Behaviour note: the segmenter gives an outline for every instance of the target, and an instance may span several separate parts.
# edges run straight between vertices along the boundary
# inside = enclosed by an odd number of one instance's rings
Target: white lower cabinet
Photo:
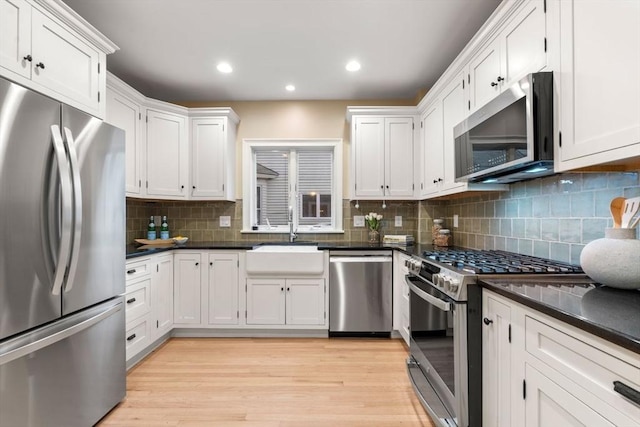
[[[174,293],[173,316],[175,325],[197,325],[201,324],[201,309],[202,295],[201,288],[202,278],[202,253],[187,253],[182,251],[174,255]]]
[[[393,310],[393,329],[398,332],[408,346],[410,341],[409,316],[410,307],[409,302],[409,289],[405,277],[408,273],[408,269],[405,263],[410,257],[398,251],[394,251],[393,266],[393,299],[394,303]]]
[[[146,258],[135,258],[126,263],[125,315],[126,321],[126,360],[130,360],[144,350],[156,340],[171,331],[173,324],[173,255],[168,253],[163,255],[156,255]]]
[[[326,311],[325,307],[326,295],[325,279],[310,279],[254,278],[247,279],[246,308],[246,325],[326,325]]]
[[[173,324],[174,281],[173,254],[157,256],[155,264],[155,271],[152,271],[152,288],[151,292],[152,298],[152,305],[153,321],[151,326],[152,330],[151,336],[153,341],[171,331]]]
[[[208,255],[208,275],[207,279],[208,293],[208,325],[239,325],[239,255],[236,253],[212,253]]]
[[[614,391],[614,383],[619,381],[636,390],[640,390],[640,357],[636,354],[560,321],[521,305],[485,289],[483,295],[483,426],[503,426],[516,425],[542,427],[557,426],[609,426],[632,427],[640,426],[640,407]]]

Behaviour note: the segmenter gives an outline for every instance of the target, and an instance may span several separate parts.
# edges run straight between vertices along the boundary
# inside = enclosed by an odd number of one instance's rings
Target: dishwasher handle
[[[392,257],[388,256],[342,256],[338,257],[330,257],[329,259],[330,263],[371,263],[392,262]]]

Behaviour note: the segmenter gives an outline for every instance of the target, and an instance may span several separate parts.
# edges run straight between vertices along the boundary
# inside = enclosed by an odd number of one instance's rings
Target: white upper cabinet
[[[128,197],[139,197],[143,195],[143,176],[142,168],[144,164],[143,158],[145,153],[143,117],[142,114],[143,109],[139,99],[136,99],[135,94],[127,95],[123,94],[116,89],[115,85],[117,82],[111,75],[109,81],[107,88],[105,121],[125,131],[126,173],[125,190]]]
[[[455,181],[454,127],[464,119],[466,112],[464,75],[460,73],[446,86],[425,110],[422,116],[421,126],[422,136],[422,174],[420,188],[422,198],[439,197],[464,191],[476,191],[505,190],[509,187],[504,185],[486,184],[471,184]]]
[[[416,110],[412,107],[400,107],[395,111],[390,108],[348,107],[348,119],[352,120],[351,199],[414,199],[415,166],[414,117]]]
[[[0,22],[3,34],[0,40],[0,74],[37,91],[103,119],[105,112],[106,55],[115,51],[117,47],[76,14],[59,2],[47,0],[0,0]]]
[[[31,13],[32,9],[31,5],[24,0],[0,0],[0,28],[2,28],[3,34],[0,38],[0,67],[29,79],[31,75],[31,68],[32,62],[28,60],[31,50]]]
[[[186,199],[188,194],[188,143],[187,120],[186,115],[171,113],[157,109],[147,109],[146,136],[146,194],[152,198]]]
[[[190,119],[191,180],[190,199],[235,201],[235,191],[236,135],[237,116],[229,109],[219,108],[221,109],[193,109],[189,111],[190,116],[198,114]]]
[[[545,9],[545,0],[528,0],[516,9],[498,33],[487,46],[478,52],[469,62],[467,80],[469,87],[469,100],[467,104],[467,112],[472,112],[488,102],[498,94],[529,73],[540,71],[547,66],[547,49]]]
[[[354,196],[359,197],[381,198],[384,197],[384,162],[385,146],[384,141],[385,135],[384,118],[380,117],[358,117],[354,119],[354,130],[352,139],[354,159],[353,160],[355,177],[354,186]]]
[[[559,116],[556,150],[556,171],[561,171],[630,159],[640,160],[640,1],[606,0],[583,1],[562,0],[558,3],[560,43],[560,69],[554,74],[559,96]]]

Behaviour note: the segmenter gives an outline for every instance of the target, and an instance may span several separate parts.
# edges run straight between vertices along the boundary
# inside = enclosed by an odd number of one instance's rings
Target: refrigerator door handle
[[[71,173],[73,184],[73,241],[71,249],[70,263],[65,288],[65,292],[69,292],[73,288],[74,278],[77,270],[79,255],[82,226],[82,196],[79,163],[73,135],[70,129],[64,127],[65,142],[69,155],[69,159],[71,166]]]
[[[69,259],[71,249],[72,229],[72,192],[71,173],[66,154],[65,146],[62,137],[59,126],[51,125],[51,130],[53,146],[60,174],[61,202],[62,207],[61,212],[61,235],[57,262],[55,266],[55,272],[52,290],[52,295],[59,295],[61,291],[67,269],[67,263]]]
[[[109,317],[118,311],[122,310],[122,304],[117,304],[102,312],[83,321],[72,326],[33,342],[9,351],[4,354],[0,353],[0,366],[56,343],[63,340],[92,326]]]

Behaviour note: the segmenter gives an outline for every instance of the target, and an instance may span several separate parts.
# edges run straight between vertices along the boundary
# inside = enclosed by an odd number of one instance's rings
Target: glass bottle
[[[157,236],[156,235],[156,227],[154,222],[154,218],[155,217],[151,216],[149,221],[147,233],[147,239],[150,240],[155,240]]]
[[[448,229],[440,229],[437,237],[434,243],[437,246],[443,247],[447,247],[451,245],[451,237],[450,230]]]
[[[163,216],[162,219],[161,229],[160,234],[160,239],[165,240],[169,239],[169,229],[166,216]]]

